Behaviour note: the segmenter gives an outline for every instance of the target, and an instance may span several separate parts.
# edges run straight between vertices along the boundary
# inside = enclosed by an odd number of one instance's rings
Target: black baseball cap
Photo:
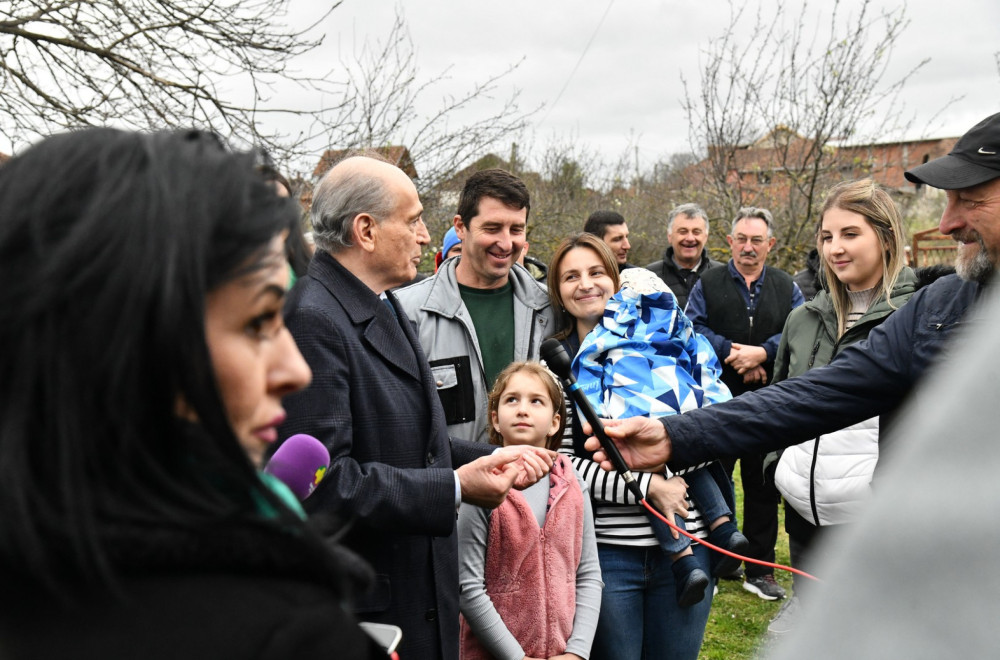
[[[983,120],[961,137],[949,154],[913,168],[903,173],[908,181],[919,184],[926,184],[935,188],[950,190],[972,187],[1000,177],[1000,112]]]

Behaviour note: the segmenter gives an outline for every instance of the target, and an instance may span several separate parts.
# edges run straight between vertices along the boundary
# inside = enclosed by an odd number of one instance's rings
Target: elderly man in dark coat
[[[281,437],[304,432],[318,437],[331,451],[331,464],[323,481],[305,505],[311,511],[335,512],[351,522],[342,542],[370,562],[376,573],[373,585],[354,602],[359,619],[398,625],[404,630],[399,652],[406,659],[458,658],[458,587],[455,527],[457,505],[463,500],[490,507],[500,504],[515,481],[522,487],[546,474],[553,459],[545,452],[531,448],[505,448],[489,455],[492,447],[449,440],[444,415],[428,365],[417,338],[389,289],[414,278],[422,246],[429,242],[416,187],[399,168],[374,158],[354,157],[342,161],[325,176],[316,189],[311,213],[318,250],[305,277],[295,286],[286,306],[287,323],[314,374],[312,386],[286,399],[288,420],[281,428]]]

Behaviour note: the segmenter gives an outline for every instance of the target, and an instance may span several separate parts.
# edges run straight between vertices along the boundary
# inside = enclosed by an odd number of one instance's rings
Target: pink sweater
[[[543,658],[564,653],[571,633],[575,611],[576,576],[581,556],[584,512],[583,495],[570,462],[565,456],[559,455],[549,475],[549,496],[544,526],[540,528],[533,513],[521,493],[511,490],[503,504],[492,511],[490,518],[485,577],[486,591],[511,634],[516,638],[528,656]],[[475,660],[491,658],[476,638],[463,617],[461,621],[461,660]]]

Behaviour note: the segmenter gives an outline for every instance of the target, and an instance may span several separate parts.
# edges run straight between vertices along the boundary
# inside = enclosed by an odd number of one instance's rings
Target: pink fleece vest
[[[507,628],[518,641],[528,656],[545,658],[564,653],[571,633],[575,609],[576,576],[581,556],[584,512],[582,492],[570,462],[565,456],[559,455],[551,470],[549,478],[550,489],[544,526],[540,528],[530,507],[520,492],[511,489],[504,503],[491,512],[485,570],[486,591]],[[462,616],[461,621],[461,660],[476,660],[493,658],[478,641]]]

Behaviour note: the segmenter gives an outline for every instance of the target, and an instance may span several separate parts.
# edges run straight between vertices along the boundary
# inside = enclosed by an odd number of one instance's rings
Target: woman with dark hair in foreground
[[[107,129],[90,129],[47,138],[0,169],[0,444],[0,657],[287,658],[376,658],[365,635],[341,606],[348,594],[346,574],[319,536],[309,529],[288,490],[263,480],[257,469],[284,416],[280,397],[308,385],[311,375],[281,318],[288,275],[283,241],[300,214],[294,202],[280,198],[255,170],[252,155],[228,152],[214,136],[200,132],[139,134]]]

